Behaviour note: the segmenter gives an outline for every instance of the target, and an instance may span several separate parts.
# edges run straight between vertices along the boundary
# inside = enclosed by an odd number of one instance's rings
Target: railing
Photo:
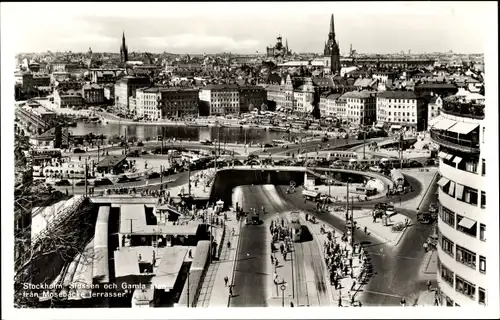
[[[484,111],[485,106],[481,104],[464,103],[456,102],[449,102],[443,101],[443,108],[441,109],[444,113],[461,117],[466,117],[474,119],[484,119],[485,116]]]
[[[446,146],[463,152],[472,153],[477,153],[480,151],[479,142],[474,142],[470,140],[456,138],[439,133],[431,129],[431,139],[435,141],[436,143],[445,145]]]

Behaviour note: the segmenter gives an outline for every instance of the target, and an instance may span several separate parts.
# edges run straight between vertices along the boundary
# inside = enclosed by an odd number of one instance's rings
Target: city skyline
[[[287,3],[284,14],[282,4],[268,3],[147,3],[140,7],[136,4],[122,4],[119,8],[109,3],[99,4],[102,8],[98,10],[86,4],[45,4],[41,6],[37,4],[2,4],[2,24],[10,25],[22,18],[29,19],[32,23],[16,24],[12,44],[16,52],[30,52],[61,51],[86,52],[90,46],[94,52],[119,52],[122,33],[124,30],[130,52],[205,53],[209,54],[227,52],[244,54],[265,53],[265,47],[274,44],[278,35],[287,40],[292,52],[321,52],[327,37],[330,14],[334,14],[336,33],[342,54],[348,53],[350,45],[359,53],[397,53],[401,52],[424,53],[434,52],[483,53],[487,19],[485,19],[488,7],[481,2],[477,3],[374,3],[353,4],[347,3],[299,3]],[[36,34],[32,29],[36,24]]]

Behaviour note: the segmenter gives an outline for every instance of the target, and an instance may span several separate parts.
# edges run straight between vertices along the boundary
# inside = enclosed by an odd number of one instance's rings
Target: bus
[[[39,160],[37,161],[47,160],[55,158],[61,158],[62,154],[61,149],[53,148],[55,149],[37,149],[33,151],[33,160]]]
[[[390,172],[390,176],[392,181],[395,185],[396,187],[401,186],[403,186],[405,181],[403,174],[402,175],[401,170],[393,168]]]
[[[370,187],[358,186],[360,187],[356,187],[352,192],[357,194],[361,194],[367,196],[372,196],[376,194],[378,189]]]

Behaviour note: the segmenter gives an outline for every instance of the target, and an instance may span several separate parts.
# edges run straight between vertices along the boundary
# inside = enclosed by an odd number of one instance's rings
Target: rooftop
[[[368,98],[373,97],[377,94],[376,93],[375,91],[368,91],[364,90],[362,91],[354,91],[348,92],[342,95],[343,98],[351,98],[364,99]]]
[[[153,286],[159,289],[169,290],[173,289],[179,272],[185,259],[190,247],[182,247],[180,246],[157,248],[150,246],[138,246],[134,247],[122,247],[114,252],[116,278],[120,278],[132,276],[144,275],[152,275],[151,282]],[[152,264],[152,273],[144,272],[144,270],[140,270],[140,264]],[[155,261],[152,260],[154,256]]]
[[[98,168],[113,167],[119,163],[120,163],[126,159],[126,156],[124,155],[109,155],[111,156],[107,156],[98,163],[97,166]]]
[[[416,94],[412,91],[384,91],[377,96],[381,98],[396,99],[416,99],[418,98]]]

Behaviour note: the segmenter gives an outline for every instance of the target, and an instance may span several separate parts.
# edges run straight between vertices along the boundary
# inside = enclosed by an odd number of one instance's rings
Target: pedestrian
[[[428,252],[428,245],[426,241],[423,245],[423,249],[424,247],[425,252]]]
[[[274,258],[272,254],[270,255],[271,259],[271,263],[274,264]]]
[[[233,292],[232,285],[229,285],[229,294],[231,298],[233,296]]]
[[[275,258],[275,266],[276,268],[279,264],[278,258]]]
[[[402,307],[406,306],[406,299],[405,298],[401,298],[401,305]]]
[[[349,265],[352,270],[353,267],[353,259],[351,256],[349,259]]]
[[[193,257],[192,254],[192,250],[190,249],[188,253],[189,260],[190,259],[194,258]]]
[[[427,282],[427,288],[430,293],[431,290],[431,282],[429,279]]]
[[[228,241],[227,246],[228,249],[231,249],[231,243],[232,242]]]
[[[367,228],[365,225],[364,230],[365,235],[367,235],[368,231],[367,232]]]
[[[294,305],[292,301],[291,300],[290,303],[290,307],[292,307],[293,309]]]
[[[228,280],[229,280],[227,276],[224,277],[225,286],[226,288],[228,284]]]
[[[351,286],[351,291],[354,291],[354,289],[356,285],[356,281],[353,281],[353,282]],[[352,277],[352,272],[351,275]]]

